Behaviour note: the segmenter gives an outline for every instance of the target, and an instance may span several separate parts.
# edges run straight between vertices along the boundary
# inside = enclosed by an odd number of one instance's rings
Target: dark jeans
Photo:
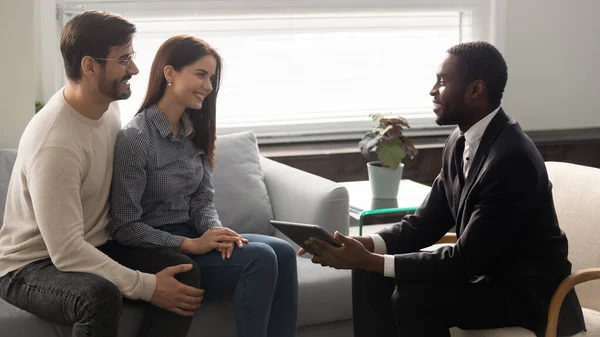
[[[190,256],[202,272],[202,279],[201,286],[205,291],[205,300],[209,301],[230,293],[234,293],[234,302],[237,337],[296,337],[298,309],[298,283],[296,253],[292,246],[284,240],[270,236],[254,234],[240,234],[250,241],[241,249],[235,248],[230,258],[223,260],[220,252],[213,251],[203,255],[196,255]],[[164,226],[160,228],[171,233],[192,238],[198,236],[189,224],[175,224]],[[196,313],[202,315],[202,306]]]
[[[401,336],[406,337],[416,336],[441,337],[450,337],[449,328],[456,327],[463,329],[486,329],[521,325],[522,321],[529,314],[524,310],[525,305],[513,291],[501,285],[480,283],[476,284],[453,285],[437,283],[427,284],[396,284],[394,279],[385,277],[380,274],[359,270],[352,270],[352,282],[354,323],[354,337],[376,336],[383,337]]]
[[[15,306],[51,321],[73,326],[72,337],[112,337],[117,336],[122,303],[122,297],[118,288],[111,282],[101,277],[86,273],[59,271],[52,263],[50,259],[45,259],[30,264],[0,278],[0,296]],[[190,262],[186,256],[172,251],[124,247],[112,241],[98,248],[118,262],[128,267],[151,273],[155,273],[169,266]],[[144,318],[142,326],[137,336],[185,336],[191,322],[190,318],[183,317],[148,304],[149,309]],[[197,268],[175,276],[179,281],[191,286],[200,287],[200,273]]]

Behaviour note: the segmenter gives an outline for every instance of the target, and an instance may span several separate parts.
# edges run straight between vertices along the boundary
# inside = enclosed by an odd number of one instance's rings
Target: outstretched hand
[[[371,253],[367,250],[363,244],[353,237],[347,237],[336,231],[334,237],[341,245],[341,247],[336,247],[322,240],[312,237],[304,244],[313,247],[316,253],[312,258],[312,262],[338,269],[348,269],[361,268],[367,263]],[[298,251],[298,255],[302,255],[307,252],[302,248]]]
[[[374,252],[374,244],[373,240],[369,237],[365,236],[351,236],[347,237],[350,238],[354,239],[358,241],[364,246],[366,250],[370,252]],[[306,254],[307,252],[304,248],[300,248],[297,253],[300,256]]]

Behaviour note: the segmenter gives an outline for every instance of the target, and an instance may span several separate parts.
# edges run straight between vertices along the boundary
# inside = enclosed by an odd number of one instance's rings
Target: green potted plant
[[[39,112],[44,106],[44,105],[41,101],[37,100],[35,102],[35,113]]]
[[[370,152],[375,151],[377,154],[378,161],[372,161],[367,163],[369,179],[372,191],[372,197],[378,199],[396,199],[403,170],[404,165],[402,162],[407,155],[412,159],[417,153],[415,146],[409,138],[403,135],[403,128],[410,128],[408,121],[401,117],[387,117],[382,114],[374,114],[370,115],[375,123],[374,128],[365,134],[359,143],[359,147],[364,157],[368,159]]]

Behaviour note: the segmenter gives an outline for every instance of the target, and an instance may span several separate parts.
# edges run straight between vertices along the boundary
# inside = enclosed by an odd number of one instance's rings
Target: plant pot
[[[381,162],[367,162],[369,180],[371,185],[372,198],[381,199],[397,199],[400,181],[401,179],[404,165],[401,163],[398,168],[394,170],[390,168],[381,166]]]

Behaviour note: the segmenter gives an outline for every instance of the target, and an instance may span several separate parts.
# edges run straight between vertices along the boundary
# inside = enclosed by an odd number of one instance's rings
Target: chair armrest
[[[449,244],[454,244],[457,242],[457,238],[456,233],[447,233],[435,244],[446,244],[451,243]]]
[[[588,281],[600,279],[600,268],[590,268],[577,271],[569,276],[564,280],[561,283],[554,293],[549,306],[548,319],[545,336],[548,337],[556,337],[558,321],[560,310],[565,297],[571,289],[572,289],[577,285]]]
[[[337,231],[344,235],[349,235],[349,197],[346,188],[330,180],[290,167],[261,156],[261,164],[267,189],[273,210],[274,217],[278,220],[314,224],[319,225],[332,234]],[[277,231],[276,236],[283,238],[290,242],[285,236]],[[295,248],[299,246],[293,244]]]
[[[572,274],[562,281],[552,297],[549,308],[545,337],[557,337],[557,328],[559,315],[562,304],[566,295],[577,285],[588,281],[600,279],[600,268],[590,268],[586,269],[580,270]],[[436,243],[438,244],[451,243],[456,243],[457,238],[455,233],[448,233]]]

